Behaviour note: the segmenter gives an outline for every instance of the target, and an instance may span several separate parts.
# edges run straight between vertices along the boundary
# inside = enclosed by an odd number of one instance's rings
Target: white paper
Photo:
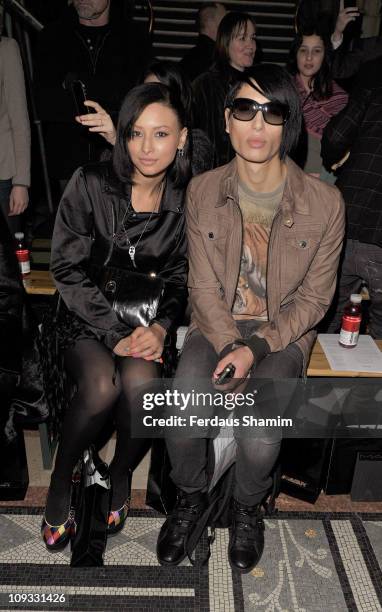
[[[331,369],[339,371],[365,372],[372,373],[382,373],[382,353],[370,335],[360,335],[357,346],[349,349],[342,347],[339,343],[339,334],[319,334],[318,339],[329,363]]]

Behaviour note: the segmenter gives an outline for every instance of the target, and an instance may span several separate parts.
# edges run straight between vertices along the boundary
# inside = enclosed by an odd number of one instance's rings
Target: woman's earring
[[[179,157],[183,158],[184,154],[184,152],[183,148],[181,148],[177,150]]]

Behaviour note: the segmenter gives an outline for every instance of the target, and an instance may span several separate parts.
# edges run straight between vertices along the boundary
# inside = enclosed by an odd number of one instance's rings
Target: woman
[[[128,512],[132,472],[142,457],[142,448],[147,449],[146,441],[131,437],[131,424],[141,405],[133,399],[139,385],[148,384],[160,375],[160,364],[166,336],[183,310],[187,294],[186,285],[187,267],[183,207],[183,192],[190,175],[190,146],[187,134],[187,117],[179,99],[164,85],[151,83],[138,86],[129,92],[121,109],[112,161],[90,165],[76,171],[67,187],[59,207],[53,236],[51,269],[64,306],[56,331],[63,354],[65,368],[76,390],[64,418],[60,443],[52,476],[42,528],[43,539],[49,549],[66,545],[73,521],[70,506],[71,480],[73,469],[83,450],[96,439],[112,412],[117,430],[116,450],[110,469],[113,491],[111,510],[109,517],[109,532],[115,532],[122,528]],[[107,261],[110,266],[150,275],[154,272],[165,281],[165,288],[155,318],[148,327],[141,326],[131,329],[119,320],[98,286]]]
[[[22,62],[17,42],[11,38],[1,37],[1,21],[0,24],[0,166],[0,212],[5,218],[12,233],[20,231],[21,227],[19,215],[27,208],[29,199],[28,190],[30,183],[30,129],[27,106]]]
[[[194,117],[194,127],[202,129],[208,136],[214,148],[214,156],[213,167],[225,164],[233,158],[233,153],[228,135],[225,130],[224,117],[224,102],[228,91],[236,76],[252,66],[256,51],[256,25],[251,16],[245,13],[229,12],[224,16],[219,25],[215,49],[215,63],[209,71],[199,76],[193,83],[194,97],[193,101]]]
[[[152,60],[143,76],[143,83],[158,82],[167,86],[179,96],[189,119],[189,124],[193,126],[192,115],[192,90],[191,85],[188,79],[174,62],[168,61]],[[89,131],[97,133],[104,137],[108,143],[114,146],[116,139],[116,130],[111,116],[96,102],[88,99],[84,104],[90,108],[93,108],[96,112],[76,117],[77,122],[89,128]],[[213,155],[212,146],[204,131],[198,129],[192,129],[193,152],[192,159],[192,175],[194,176],[212,168],[213,160]]]
[[[348,96],[344,90],[332,80],[330,60],[331,43],[322,34],[314,33],[297,35],[291,50],[290,61],[290,72],[294,74],[298,91],[301,99],[307,139],[306,150],[302,153],[300,162],[306,172],[332,182],[329,174],[323,169],[321,155],[321,140],[323,131],[331,117],[339,113],[347,104]]]

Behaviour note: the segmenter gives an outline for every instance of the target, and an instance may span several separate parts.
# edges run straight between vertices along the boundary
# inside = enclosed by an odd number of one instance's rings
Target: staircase
[[[239,0],[223,2],[227,9],[247,12],[253,16],[257,25],[257,39],[262,51],[262,61],[285,65],[288,57],[289,48],[294,36],[294,16],[296,8],[296,2],[292,0],[266,0],[258,1]],[[197,12],[201,5],[210,0],[153,0],[154,18],[153,47],[156,58],[178,61],[182,58],[186,50],[195,45],[197,37],[195,22]],[[137,1],[135,20],[147,22],[147,18],[143,6]]]

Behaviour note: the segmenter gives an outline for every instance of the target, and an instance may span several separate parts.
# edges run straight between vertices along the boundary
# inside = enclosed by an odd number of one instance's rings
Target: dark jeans
[[[12,182],[11,178],[6,180],[0,180],[0,214],[4,214],[3,215],[10,230],[12,235],[19,231],[21,227],[21,222],[20,215],[13,216],[9,216],[9,201],[10,195],[12,188]]]
[[[260,437],[251,436],[237,437],[237,449],[235,471],[234,497],[243,504],[252,505],[259,503],[265,498],[272,485],[271,473],[279,454],[281,443],[281,434],[265,430]],[[170,437],[166,440],[172,467],[171,477],[177,487],[189,493],[207,489],[206,465],[207,461],[207,438],[190,438]],[[295,345],[291,344],[284,350],[270,354],[252,369],[251,376],[256,379],[268,379],[258,386],[257,401],[266,410],[267,402],[270,407],[277,401],[279,414],[283,414],[288,406],[290,397],[276,398],[277,384],[272,383],[274,379],[297,378],[301,375],[303,362],[302,351]],[[218,357],[213,347],[199,332],[195,332],[187,342],[182,353],[175,377],[174,386],[182,392],[189,392],[192,387],[200,386],[201,380],[210,378],[217,364]],[[238,326],[243,338],[251,336],[259,325],[256,321],[239,321]]]
[[[363,243],[358,241],[348,239],[346,245],[343,255],[336,298],[335,298],[333,319],[329,322],[328,332],[333,333],[337,332],[340,327],[343,311],[350,298],[350,294],[359,292],[363,281],[367,283],[370,299],[370,304],[369,313],[370,317],[369,326],[369,333],[375,338],[382,338],[382,247],[372,244]]]

